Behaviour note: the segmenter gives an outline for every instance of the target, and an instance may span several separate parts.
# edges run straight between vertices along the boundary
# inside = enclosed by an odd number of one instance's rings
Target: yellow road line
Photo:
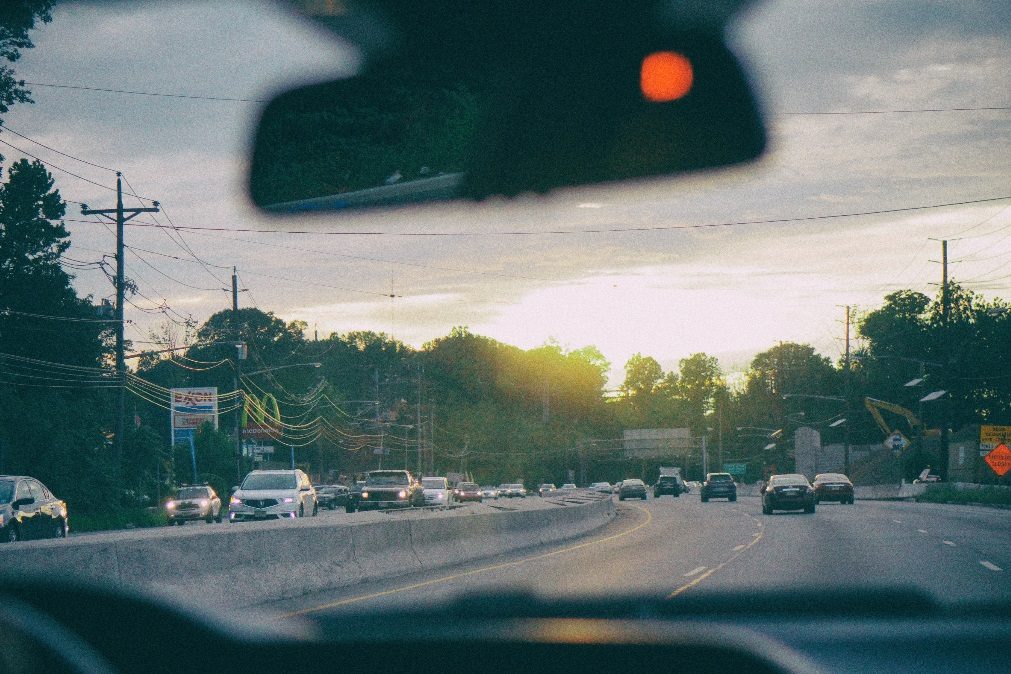
[[[605,543],[624,537],[649,525],[652,520],[652,514],[644,508],[633,504],[629,505],[645,514],[646,519],[638,525],[615,534],[544,553],[508,562],[499,563],[382,591],[348,598],[279,615],[275,619],[290,618],[335,608],[359,602],[414,590],[485,572],[503,569]]]
[[[764,537],[764,532],[758,532],[754,537],[752,541],[747,544],[735,549],[735,553],[718,565],[708,570],[687,583],[677,588],[668,595],[667,599],[672,599],[700,583],[704,580],[729,564],[750,548],[758,543]],[[760,528],[763,524],[753,516],[748,515],[756,524]]]

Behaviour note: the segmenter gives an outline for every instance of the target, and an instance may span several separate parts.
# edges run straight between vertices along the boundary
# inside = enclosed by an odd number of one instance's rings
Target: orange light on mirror
[[[693,84],[693,70],[691,62],[684,56],[675,52],[665,51],[650,54],[643,59],[640,74],[640,86],[644,97],[648,100],[654,102],[670,102],[681,98],[688,94]]]

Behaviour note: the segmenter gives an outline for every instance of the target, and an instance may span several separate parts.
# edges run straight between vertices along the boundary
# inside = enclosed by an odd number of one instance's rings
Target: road
[[[506,587],[552,596],[621,595],[636,593],[676,600],[678,596],[700,589],[745,592],[763,588],[849,586],[904,586],[922,589],[944,603],[992,599],[1011,600],[1011,511],[966,506],[860,501],[853,505],[821,504],[815,514],[783,513],[761,516],[759,498],[743,497],[735,503],[713,501],[703,505],[695,495],[620,503],[617,520],[595,534],[578,540],[457,566],[269,604],[264,608],[284,617],[333,614],[362,610],[394,610],[426,606],[464,594],[494,592]]]

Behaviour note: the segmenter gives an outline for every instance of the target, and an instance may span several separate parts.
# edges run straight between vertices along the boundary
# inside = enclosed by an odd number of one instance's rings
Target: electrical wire
[[[0,131],[6,130],[15,135],[64,157],[77,161],[83,164],[115,173],[116,169],[104,166],[75,156],[52,147],[19,132],[0,120]]]

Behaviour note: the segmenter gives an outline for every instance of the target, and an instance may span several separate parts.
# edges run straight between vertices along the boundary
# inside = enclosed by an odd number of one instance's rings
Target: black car
[[[556,485],[549,483],[544,483],[538,486],[537,492],[538,496],[545,497],[543,496],[549,495],[557,490]]]
[[[814,488],[810,485],[806,477],[800,474],[772,475],[762,491],[762,514],[771,514],[776,510],[802,510],[806,513],[814,513],[816,505]]]
[[[701,487],[700,492],[701,502],[707,502],[712,498],[726,498],[732,502],[737,500],[737,486],[731,473],[708,473],[705,481]]]
[[[827,501],[835,501],[841,504],[854,504],[854,488],[852,483],[846,475],[839,473],[823,473],[815,475],[813,485],[816,503]]]
[[[11,542],[26,539],[53,538],[65,538],[70,530],[66,503],[53,495],[48,488],[36,479],[26,476],[0,476],[0,541]]]
[[[333,510],[339,507],[346,507],[349,500],[349,487],[342,485],[323,485],[316,488],[318,505],[322,508]]]
[[[619,489],[619,500],[625,500],[629,498],[637,498],[643,500],[647,500],[647,488],[645,484],[641,479],[634,478],[621,481]]]
[[[659,497],[663,495],[670,495],[676,498],[682,493],[688,491],[683,481],[679,475],[660,475],[657,481],[653,488],[653,493],[654,497]]]
[[[408,470],[376,470],[368,473],[357,504],[357,510],[370,510],[425,506],[424,491],[422,486]]]

